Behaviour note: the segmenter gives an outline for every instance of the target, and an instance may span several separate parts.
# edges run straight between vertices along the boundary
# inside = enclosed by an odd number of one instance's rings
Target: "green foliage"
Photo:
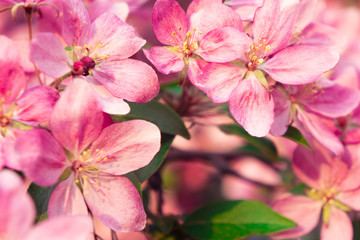
[[[112,116],[115,122],[125,121],[135,119],[141,119],[146,120],[153,123],[158,126],[161,131],[162,132],[173,135],[179,135],[187,139],[190,139],[190,135],[185,126],[179,115],[174,111],[166,105],[162,104],[155,100],[145,103],[137,104],[139,103],[133,103],[129,102],[131,110],[127,115],[117,115]]]
[[[290,126],[289,125],[287,132],[282,136],[293,141],[310,149],[311,151],[311,148],[307,141],[302,134],[297,128]]]
[[[35,203],[36,208],[37,212],[38,220],[43,220],[47,215],[47,210],[50,197],[52,193],[57,185],[57,184],[54,185],[50,187],[44,187],[37,185],[34,183],[32,183],[29,188],[28,191],[30,194]]]
[[[215,203],[202,207],[186,218],[182,228],[189,234],[197,238],[207,240],[229,240],[243,238],[255,234],[264,235],[286,230],[297,226],[293,221],[292,221],[280,215],[267,206],[259,202],[253,201],[239,200],[237,201],[223,201]]]

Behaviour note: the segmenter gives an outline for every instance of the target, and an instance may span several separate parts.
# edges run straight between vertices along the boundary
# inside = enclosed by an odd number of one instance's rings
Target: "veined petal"
[[[292,36],[293,32],[294,25],[300,8],[300,0],[265,0],[264,5],[256,10],[252,27],[252,31],[255,41],[259,39],[265,40],[267,44],[271,47],[270,51],[267,53],[270,55],[286,47]]]
[[[87,43],[90,31],[90,26],[91,22],[87,11],[82,1],[80,0],[63,0],[63,21],[62,35],[66,43],[71,47],[74,41],[76,46],[82,46]]]
[[[316,81],[321,75],[335,66],[339,59],[338,53],[327,48],[312,46],[299,45],[288,47],[277,53],[264,64],[259,66],[259,68],[269,73],[272,78],[277,81],[286,84],[304,84]]]
[[[336,197],[339,201],[347,206],[348,206],[353,210],[359,211],[360,209],[360,188],[349,191],[341,191],[337,197]]]
[[[98,138],[91,146],[90,156],[94,162],[98,160],[105,169],[104,172],[116,175],[121,175],[138,169],[147,165],[153,158],[160,148],[160,130],[153,124],[143,120],[131,120],[133,121],[128,121],[111,125],[104,129],[100,136]],[[107,160],[102,161],[105,157]]]
[[[235,28],[231,27],[223,27],[221,28],[217,28],[208,32],[200,42],[200,47],[194,52],[207,61],[212,62],[219,62],[223,63],[232,61],[238,58],[242,58],[244,55],[244,51],[248,49],[252,41],[246,34],[247,33],[242,32]]]
[[[102,64],[102,68],[98,68],[93,71],[94,78],[105,86],[109,92],[117,97],[134,102],[145,102],[149,101],[156,96],[159,90],[159,85],[158,78],[154,70],[150,66],[143,62],[132,59],[125,59],[118,61],[106,61]]]
[[[251,72],[249,76],[240,82],[240,83],[234,90],[230,96],[229,104],[229,108],[231,113],[239,124],[243,126],[244,128],[250,135],[258,137],[262,137],[268,134],[272,124],[274,120],[274,103],[273,99],[270,94],[267,90],[260,82],[252,72]]]
[[[52,217],[66,215],[76,215],[80,214],[83,215],[87,215],[88,211],[83,196],[78,187],[75,183],[74,174],[72,173],[68,178],[63,181],[59,183],[53,192],[50,198],[48,208],[48,214],[50,218]]]
[[[112,12],[106,12],[96,19],[92,24],[91,29],[89,46],[98,46],[94,51],[94,53],[100,56],[108,56],[106,61],[115,60],[125,59],[133,55],[140,50],[142,46],[147,42],[138,36],[134,28],[124,22]]]
[[[16,112],[17,118],[23,121],[45,122],[49,120],[55,104],[60,96],[58,92],[54,89],[46,86],[38,86],[27,90],[16,102],[18,108]]]
[[[144,49],[143,51],[145,55],[148,59],[157,69],[159,71],[164,74],[169,74],[175,72],[179,72],[184,69],[185,65],[184,61],[183,56],[182,54],[178,54],[164,47],[156,47],[156,46],[151,48],[151,50],[148,50]]]
[[[59,216],[59,217],[48,219],[39,223],[26,235],[25,240],[50,240],[48,239],[57,240],[65,239],[80,240],[88,240],[91,235],[93,230],[92,226],[92,222],[90,218],[86,216]]]
[[[28,130],[18,136],[15,143],[15,151],[22,170],[25,174],[37,184],[43,186],[50,186],[56,183],[65,169],[69,164],[62,147],[48,131],[41,129],[35,129],[31,130]]]
[[[331,207],[330,218],[329,216],[329,221],[327,224],[323,223],[322,225],[321,232],[321,239],[325,240],[339,240],[337,239],[346,240],[352,240],[353,238],[353,230],[352,223],[349,217],[346,213],[339,209],[335,207]]]
[[[203,68],[202,69],[203,73],[198,75],[196,80],[193,83],[196,87],[205,92],[212,101],[216,103],[221,103],[229,101],[230,96],[233,91],[241,81],[244,75],[247,70],[238,67],[232,64],[226,63],[221,64],[217,63],[211,63]]]
[[[174,0],[157,0],[154,6],[152,16],[152,23],[154,32],[158,40],[162,43],[166,45],[181,46],[186,37],[186,34],[188,30],[188,25],[186,16],[185,12],[178,3]]]
[[[30,57],[31,61],[35,63],[38,69],[42,72],[54,78],[58,78],[62,76],[71,71],[70,67],[72,62],[69,57],[64,48],[64,47],[56,35],[52,33],[38,33],[32,41],[30,51]]]
[[[99,185],[93,184],[89,184],[87,189],[87,194],[84,196],[87,204],[94,216],[96,216],[103,224],[116,231],[125,232],[141,231],[145,227],[146,221],[146,216],[140,196],[137,190],[131,182],[127,178],[120,176],[114,176],[103,174],[105,175],[99,175]]]
[[[319,220],[322,205],[321,201],[316,201],[310,198],[303,196],[290,196],[277,201],[276,202],[273,207],[273,210],[284,216],[297,223],[297,227],[274,234],[270,236],[275,239],[293,238],[297,238],[306,234],[310,232],[317,224]]]
[[[90,18],[91,22],[92,22],[101,15],[106,12],[111,12],[113,13],[123,21],[125,22],[128,16],[130,11],[129,6],[126,2],[115,2],[97,1],[93,1],[95,2],[91,2],[87,8]]]
[[[274,121],[271,127],[270,132],[273,136],[280,136],[286,133],[287,130],[290,123],[291,117],[291,103],[290,101],[280,89],[276,88],[271,93],[272,97],[274,100]]]
[[[102,108],[92,90],[88,84],[84,79],[75,79],[66,89],[56,104],[50,120],[51,129],[54,135],[61,144],[68,150],[76,154],[80,153],[82,151],[87,147],[98,137],[102,129],[103,117]]]

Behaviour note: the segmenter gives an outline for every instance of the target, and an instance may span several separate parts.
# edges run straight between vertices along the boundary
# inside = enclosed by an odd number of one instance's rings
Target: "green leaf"
[[[112,115],[113,119],[117,122],[135,119],[141,119],[146,120],[153,123],[159,127],[162,132],[167,133],[173,135],[179,135],[187,139],[190,139],[190,135],[185,126],[182,120],[178,114],[166,105],[160,103],[155,100],[149,102],[140,104],[128,102],[130,106],[131,110],[129,114],[125,115]]]
[[[281,137],[284,137],[293,141],[306,147],[311,150],[311,148],[307,141],[302,134],[297,128],[290,126],[289,125],[287,132]]]
[[[256,70],[255,69],[254,74],[256,77],[267,90],[269,90],[269,86],[267,81],[262,71],[260,70]]]
[[[67,51],[72,51],[72,48],[70,46],[66,46],[65,49]]]
[[[175,137],[174,135],[170,135],[162,132],[161,137],[161,147],[159,151],[148,165],[134,172],[137,176],[141,182],[143,182],[156,172],[158,170],[167,154],[168,151]]]
[[[236,135],[241,137],[248,141],[248,143],[252,145],[258,149],[258,150],[262,155],[264,157],[268,159],[273,161],[277,161],[278,159],[277,151],[275,146],[269,139],[265,138],[259,138],[252,136],[245,131],[245,129],[238,125],[220,125],[219,127],[224,133]]]
[[[29,188],[28,191],[30,194],[35,203],[36,208],[37,212],[37,216],[44,216],[44,212],[45,214],[47,211],[49,200],[52,193],[57,185],[57,184],[54,185],[50,187],[42,187],[33,183],[32,183]]]
[[[292,221],[280,215],[267,206],[259,202],[253,201],[223,201],[215,203],[202,207],[186,218],[182,228],[189,234],[197,238],[207,240],[229,240],[243,238],[255,234],[264,235],[286,230],[297,226],[293,221]]]

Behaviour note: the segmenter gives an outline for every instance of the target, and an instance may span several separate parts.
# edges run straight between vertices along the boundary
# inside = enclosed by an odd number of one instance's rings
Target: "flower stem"
[[[71,76],[72,74],[71,70],[70,72],[69,72],[62,76],[56,79],[52,85],[50,85],[56,89],[58,89],[58,88],[62,81]]]

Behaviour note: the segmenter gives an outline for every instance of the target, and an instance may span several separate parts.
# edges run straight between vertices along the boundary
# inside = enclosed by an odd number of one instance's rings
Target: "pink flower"
[[[77,77],[82,76],[91,84],[96,92],[100,92],[98,95],[99,101],[105,101],[103,91],[108,96],[113,96],[115,104],[119,107],[120,111],[109,113],[126,114],[129,110],[129,106],[121,99],[125,99],[133,102],[145,102],[150,100],[159,92],[159,85],[157,77],[153,69],[143,62],[128,58],[133,55],[145,44],[145,40],[138,37],[134,29],[130,26],[123,22],[115,15],[109,12],[103,14],[91,23],[88,13],[81,0],[63,0],[64,19],[62,35],[66,43],[71,49],[65,50],[60,40],[53,33],[38,33],[31,45],[31,59],[38,67],[40,71],[54,78],[58,78],[69,75]]]
[[[86,216],[63,216],[44,221],[32,227],[35,217],[36,210],[30,195],[26,192],[25,185],[17,174],[9,170],[2,170],[0,173],[0,209],[2,209],[0,217],[0,238],[4,240],[43,240],[54,239],[65,240],[69,239],[80,240],[88,240],[92,231],[92,224],[90,219]]]
[[[359,161],[358,148],[353,151],[351,156],[347,150],[342,158],[334,157],[325,149],[321,147],[314,147],[312,151],[304,147],[300,146],[295,150],[292,164],[294,172],[299,179],[312,188],[307,194],[309,196],[290,196],[279,200],[273,205],[274,210],[294,221],[299,225],[296,228],[272,235],[276,238],[297,238],[310,232],[317,224],[322,210],[322,218],[321,239],[324,240],[340,239],[349,240],[353,239],[352,223],[345,211],[356,210],[360,210],[359,200],[360,196],[359,187],[359,172],[360,168]]]
[[[69,176],[57,186],[51,197],[48,210],[49,216],[54,216],[66,214],[87,214],[87,206],[95,216],[108,227],[117,231],[141,231],[145,225],[146,217],[139,193],[132,183],[122,175],[145,166],[151,161],[160,148],[160,130],[154,125],[142,120],[136,120],[114,124],[110,124],[108,116],[103,114],[101,107],[92,93],[89,86],[83,81],[76,79],[65,91],[56,105],[50,121],[51,128],[53,135],[44,130],[37,129],[28,131],[17,139],[15,148],[26,175],[39,185],[48,186],[55,184],[65,169]]]
[[[281,83],[295,85],[313,82],[335,65],[339,57],[337,53],[327,48],[303,45],[289,46],[299,8],[299,1],[265,0],[263,6],[257,9],[252,27],[252,38],[245,35],[236,40],[246,44],[239,61],[227,63],[210,63],[200,68],[199,75],[192,80],[194,85],[207,94],[211,100],[218,103],[229,102],[229,108],[236,121],[242,125],[252,136],[263,137],[268,133],[274,120],[274,102],[269,93],[269,87],[266,77],[266,73],[274,80]]]
[[[243,46],[243,42],[235,41],[239,35],[247,35],[243,32],[243,26],[240,17],[228,7],[222,4],[221,1],[210,1],[196,0],[191,3],[186,13],[175,0],[157,0],[154,6],[152,17],[152,21],[154,32],[158,40],[168,46],[164,47],[155,46],[150,50],[144,50],[144,54],[155,66],[161,73],[167,74],[175,72],[180,72],[189,66],[188,75],[191,79],[191,73],[196,67],[195,59],[199,56],[207,61],[214,62],[226,62],[234,60],[237,58]]]

